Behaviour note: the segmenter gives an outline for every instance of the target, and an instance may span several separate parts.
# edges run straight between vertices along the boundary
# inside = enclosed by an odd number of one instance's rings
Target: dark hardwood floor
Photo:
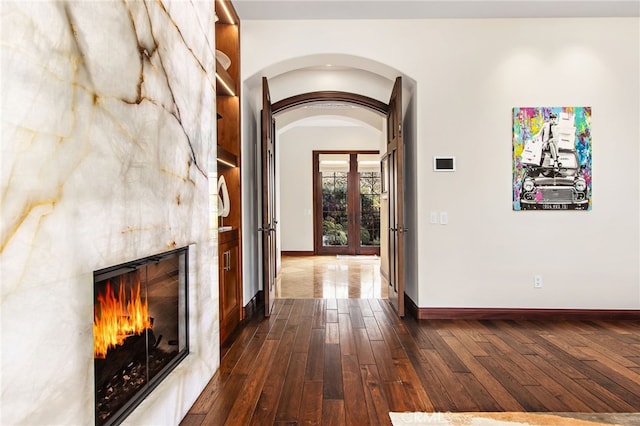
[[[621,413],[640,412],[640,321],[514,321],[428,320],[398,319],[385,299],[278,299],[273,316],[268,320],[248,322],[238,333],[230,347],[223,350],[220,368],[182,422],[183,426],[208,425],[334,424],[339,425],[390,424],[388,411],[462,412],[475,411],[583,412]]]

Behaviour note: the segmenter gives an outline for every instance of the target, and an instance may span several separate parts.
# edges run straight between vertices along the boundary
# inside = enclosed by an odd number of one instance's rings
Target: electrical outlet
[[[543,283],[542,276],[540,275],[535,275],[534,278],[534,288],[541,288],[543,287]]]

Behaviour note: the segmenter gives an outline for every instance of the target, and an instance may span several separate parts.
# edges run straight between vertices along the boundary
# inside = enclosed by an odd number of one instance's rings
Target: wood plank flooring
[[[390,425],[388,411],[466,412],[475,411],[583,412],[621,413],[640,412],[640,321],[475,321],[398,319],[385,299],[278,299],[271,319],[247,322],[238,333],[233,344],[222,353],[221,366],[181,424],[185,426],[206,425],[291,425],[301,424],[370,425]]]

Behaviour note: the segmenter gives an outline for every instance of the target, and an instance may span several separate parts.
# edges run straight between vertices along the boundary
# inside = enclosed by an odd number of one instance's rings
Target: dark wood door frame
[[[404,217],[404,150],[402,116],[402,78],[398,77],[395,82],[389,102],[389,109],[387,115],[387,137],[386,156],[388,164],[389,180],[389,278],[388,296],[391,303],[400,317],[404,317],[404,279],[405,275],[404,256],[404,247],[405,235],[408,230],[405,226]]]
[[[272,104],[272,113],[276,114],[285,110],[311,103],[330,102],[343,102],[365,107],[382,115],[386,116],[388,109],[388,104],[366,96],[348,92],[336,91],[317,91],[297,95],[281,100]]]
[[[275,123],[273,117],[272,107],[267,78],[262,77],[262,100],[263,108],[261,114],[262,174],[263,185],[262,204],[262,225],[259,230],[262,234],[263,251],[262,255],[263,277],[263,288],[265,304],[265,318],[270,316],[275,300],[276,258],[276,233],[275,190]]]
[[[395,298],[392,302],[399,316],[404,316],[404,233],[408,230],[404,227],[403,208],[403,195],[402,187],[404,183],[402,160],[404,153],[402,145],[402,80],[399,76],[395,82],[391,97],[388,104],[366,96],[348,92],[338,91],[324,91],[310,92],[289,97],[274,103],[269,103],[270,111],[273,115],[288,109],[312,103],[343,102],[365,107],[380,114],[393,124],[393,131],[396,132],[396,123],[399,137],[387,142],[387,150],[385,158],[390,158],[389,153],[394,152],[394,167],[396,192],[399,188],[399,193],[395,203],[396,220],[394,224],[389,224],[389,230],[396,230],[393,236],[396,242],[394,269],[396,278],[390,288],[395,294]],[[399,170],[396,169],[399,156],[400,158]],[[266,308],[270,310],[268,302]]]

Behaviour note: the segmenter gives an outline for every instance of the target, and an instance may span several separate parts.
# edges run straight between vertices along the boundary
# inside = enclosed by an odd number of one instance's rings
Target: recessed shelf
[[[218,163],[228,167],[238,167],[238,156],[222,148],[218,143],[217,148],[217,159]]]
[[[235,82],[228,72],[223,67],[217,59],[216,61],[216,86],[217,94],[221,96],[236,96],[237,91]]]

